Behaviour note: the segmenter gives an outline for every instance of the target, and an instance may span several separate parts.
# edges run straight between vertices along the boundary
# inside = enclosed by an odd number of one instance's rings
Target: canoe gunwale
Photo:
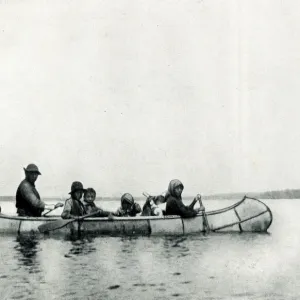
[[[84,223],[90,231],[97,230],[108,232],[110,231],[118,231],[123,228],[124,233],[134,231],[136,227],[143,235],[146,231],[148,235],[163,233],[167,235],[167,231],[172,234],[184,234],[195,233],[203,230],[199,222],[205,218],[202,211],[192,218],[183,218],[178,215],[152,216],[120,217],[115,217],[111,219],[107,217],[90,217],[78,222],[77,226],[82,226],[79,224]],[[206,212],[212,232],[219,232],[223,229],[227,230],[236,226],[239,232],[266,232],[271,225],[273,218],[270,208],[263,202],[255,198],[244,196],[244,198],[230,206],[220,209]],[[7,215],[0,213],[0,220],[3,220],[3,231],[0,224],[0,233],[5,231],[10,232],[12,229],[19,233],[33,230],[37,230],[39,225],[54,221],[61,220],[60,215],[53,216],[31,217]],[[264,214],[268,214],[260,230],[256,231],[255,228],[251,229],[243,229],[241,225],[250,220],[258,218]],[[259,207],[259,210],[254,211],[247,213],[247,208],[253,204]],[[242,205],[242,209],[246,209],[246,215],[241,216],[237,208]],[[234,215],[234,219],[227,220],[221,215],[226,213],[229,212],[228,217]],[[110,225],[107,223],[114,223],[116,224]],[[218,221],[223,219],[223,223]],[[243,204],[247,199],[250,200]],[[78,221],[74,220],[76,224]]]
[[[206,215],[213,215],[223,213],[227,211],[231,210],[235,208],[244,202],[248,197],[245,196],[244,198],[236,203],[233,204],[233,205],[223,208],[217,210],[209,211],[206,212]],[[252,199],[255,200],[257,199]]]
[[[260,203],[265,206],[267,210],[271,213],[271,212],[268,206],[263,202],[256,198],[250,197],[249,197],[245,195],[241,200],[237,202],[230,206],[220,209],[206,212],[206,215],[212,215],[222,213],[233,209],[242,204],[246,199],[250,199],[254,201],[256,201]]]
[[[84,219],[84,222],[91,221],[106,221],[113,222],[111,221],[142,220],[148,220],[181,219],[180,215],[166,215],[164,216],[147,216],[125,217],[116,217],[114,216],[113,220],[108,219],[108,217],[91,217]],[[255,198],[244,196],[244,198],[232,205],[221,209],[210,211],[205,212],[207,216],[220,214],[230,210],[234,209],[243,203],[246,199],[250,199],[258,202],[265,206],[267,211],[270,213],[271,219],[271,225],[273,218],[272,213],[268,206],[263,202]],[[10,219],[18,221],[55,221],[62,218],[60,216],[34,217],[7,215],[0,213],[0,218]],[[203,217],[203,212],[199,212],[195,217]]]
[[[226,224],[226,225],[211,229],[213,230],[211,231],[215,231],[230,227],[237,225],[239,225],[245,222],[258,217],[268,212],[267,208],[266,210],[260,213],[248,218],[241,220],[240,218],[240,221],[231,223],[230,224]]]

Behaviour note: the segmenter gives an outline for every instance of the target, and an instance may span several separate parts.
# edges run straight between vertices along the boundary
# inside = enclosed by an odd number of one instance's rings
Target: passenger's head
[[[122,195],[121,200],[121,205],[122,209],[126,211],[130,209],[134,203],[134,199],[132,195],[128,193],[126,193]]]
[[[25,172],[25,176],[26,178],[30,183],[34,184],[37,179],[40,174],[41,176],[41,174],[38,168],[35,164],[30,164],[25,168],[23,168]]]
[[[87,188],[84,192],[84,201],[88,203],[91,203],[95,201],[96,195],[96,191],[92,188]]]
[[[177,179],[174,179],[170,181],[168,189],[169,194],[177,198],[181,198],[182,190],[183,192],[184,187],[181,181]]]
[[[155,197],[154,201],[156,205],[161,204],[166,202],[165,199],[165,197],[161,195]]]
[[[69,194],[71,195],[72,199],[79,200],[81,199],[83,194],[85,191],[84,187],[83,189],[83,184],[81,182],[77,181],[76,181],[72,183],[71,188],[71,192]]]

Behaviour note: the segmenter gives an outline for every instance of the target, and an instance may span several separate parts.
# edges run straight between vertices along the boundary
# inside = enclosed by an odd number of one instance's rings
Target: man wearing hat
[[[81,201],[82,196],[85,190],[82,183],[78,181],[76,181],[72,183],[70,192],[71,198],[67,199],[65,203],[64,209],[61,215],[62,219],[76,218],[85,215],[86,213],[83,203]]]
[[[35,187],[35,182],[40,174],[38,167],[34,164],[30,164],[24,169],[25,173],[25,178],[20,184],[17,190],[16,195],[16,204],[17,212],[19,216],[23,216],[40,217],[45,208],[45,203],[41,200],[38,192]]]

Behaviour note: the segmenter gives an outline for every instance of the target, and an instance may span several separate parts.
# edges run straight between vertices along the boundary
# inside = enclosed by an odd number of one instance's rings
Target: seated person
[[[143,207],[142,214],[140,215],[145,216],[163,216],[165,212],[159,207],[159,204],[165,203],[165,199],[164,196],[160,195],[158,196],[149,196],[146,201],[146,202]]]
[[[139,204],[134,202],[134,199],[132,195],[128,193],[126,193],[122,195],[121,200],[121,207],[112,215],[119,216],[123,216],[121,217],[129,216],[134,217],[139,213],[141,212],[141,209]]]
[[[105,211],[95,205],[97,204],[94,203],[96,196],[96,191],[92,188],[87,188],[84,192],[84,199],[83,203],[86,213],[89,214],[99,211],[97,212],[99,213],[94,216],[97,217],[108,217],[112,218],[112,213],[108,211]]]
[[[194,206],[197,201],[195,197],[192,203],[188,206],[185,206],[182,201],[181,195],[184,188],[182,182],[176,179],[173,179],[169,184],[168,191],[165,197],[166,201],[166,215],[178,215],[184,218],[195,217],[199,211],[204,210],[204,207],[202,206],[197,210],[194,209]]]
[[[38,168],[35,164],[30,164],[24,169],[25,173],[25,178],[18,187],[16,194],[16,206],[18,215],[21,216],[40,217],[45,208],[45,203],[41,199],[39,194],[35,186],[35,183],[39,175],[41,174]]]
[[[87,214],[84,206],[82,202],[81,201],[82,196],[85,191],[81,182],[76,181],[72,183],[71,188],[71,193],[70,191],[71,198],[67,199],[62,213],[61,216],[64,219],[77,218],[86,214]]]

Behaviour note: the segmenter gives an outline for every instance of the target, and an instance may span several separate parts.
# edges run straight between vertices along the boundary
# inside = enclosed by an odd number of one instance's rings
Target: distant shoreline
[[[203,199],[214,199],[218,200],[225,199],[231,200],[229,199],[242,199],[246,194],[246,196],[260,199],[268,199],[272,200],[281,199],[300,199],[300,189],[284,189],[286,190],[271,191],[259,192],[237,193],[226,193],[204,196]]]
[[[239,200],[246,196],[261,199],[277,200],[278,199],[300,199],[300,189],[284,189],[286,190],[270,191],[262,192],[228,193],[222,193],[202,196],[203,200]],[[60,197],[51,196],[42,198],[46,200],[61,201],[65,201],[69,196],[64,197]],[[109,201],[117,199],[121,197],[116,196],[114,197],[97,197],[96,201]],[[15,196],[0,196],[0,201],[15,201]],[[138,201],[142,201],[146,197],[140,196],[133,196]],[[184,195],[183,199],[192,199],[196,196],[188,196]]]

